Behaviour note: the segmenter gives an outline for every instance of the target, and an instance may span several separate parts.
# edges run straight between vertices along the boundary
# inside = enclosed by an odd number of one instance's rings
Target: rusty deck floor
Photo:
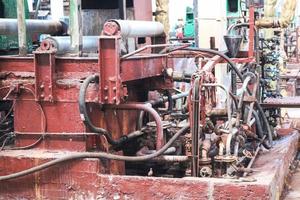
[[[288,192],[284,199],[285,200],[299,200],[300,198],[300,168],[298,165],[297,172],[294,174],[293,174],[291,183],[289,187],[290,187]]]

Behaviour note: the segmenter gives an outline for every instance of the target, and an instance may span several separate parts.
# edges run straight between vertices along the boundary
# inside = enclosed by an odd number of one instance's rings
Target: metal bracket
[[[53,102],[54,100],[54,90],[55,68],[55,51],[35,51],[34,54],[34,61],[35,83],[35,100],[38,101],[44,101]]]
[[[100,78],[99,83],[100,87],[99,98],[99,103],[106,104],[119,104],[122,100],[125,95],[126,97],[126,88],[122,84],[120,73],[120,39],[122,39],[118,36],[105,37],[104,36],[99,38],[99,76]]]

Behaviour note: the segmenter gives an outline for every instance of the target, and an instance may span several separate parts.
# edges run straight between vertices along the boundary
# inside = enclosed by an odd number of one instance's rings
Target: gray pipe
[[[57,50],[57,54],[60,54],[69,53],[72,51],[71,46],[71,37],[69,36],[56,36],[52,37],[49,37],[44,40],[52,41],[51,42]],[[98,49],[99,37],[100,36],[83,36],[83,52],[88,53],[96,53]]]
[[[61,22],[53,20],[40,20],[32,19],[28,20],[27,18],[26,23],[26,27],[28,35],[29,34],[39,33],[50,34],[55,34],[63,31],[63,26]],[[16,19],[0,18],[0,35],[17,35],[18,33],[18,20]]]
[[[152,21],[143,21],[123,20],[109,20],[109,21],[105,23],[109,23],[113,22],[117,24],[121,33],[121,36],[126,37],[151,37],[163,35],[164,31],[164,27],[161,23]],[[105,30],[105,26],[104,24],[104,28]]]

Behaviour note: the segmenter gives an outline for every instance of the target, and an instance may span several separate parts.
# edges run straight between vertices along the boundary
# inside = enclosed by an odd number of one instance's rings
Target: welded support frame
[[[55,52],[50,52],[46,51],[48,52],[35,52],[34,55],[34,61],[35,83],[35,100],[38,101],[45,101],[52,102],[54,101],[54,97],[55,75]]]
[[[99,85],[99,102],[105,104],[120,104],[123,96],[122,86],[120,74],[120,48],[119,44],[121,39],[119,36],[114,36],[110,37],[101,37],[99,41],[99,72],[100,76]]]

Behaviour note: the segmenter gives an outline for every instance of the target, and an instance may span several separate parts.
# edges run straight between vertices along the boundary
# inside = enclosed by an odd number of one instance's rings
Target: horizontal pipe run
[[[126,38],[131,37],[151,37],[160,36],[164,34],[164,27],[162,23],[151,21],[146,21],[126,20],[109,20],[104,24],[103,31],[104,34],[109,36],[114,35],[120,34],[121,36]]]
[[[167,155],[163,155],[152,159],[151,161],[162,162],[185,162],[190,161],[189,157],[187,156],[179,156]]]
[[[43,33],[46,34],[55,34],[63,32],[63,25],[60,21],[52,20],[38,20],[32,19],[28,20],[27,18],[26,22],[26,26],[27,34]],[[0,18],[0,35],[17,35],[18,33],[18,20],[16,19]]]
[[[168,97],[164,97],[160,98],[156,100],[151,100],[147,102],[149,103],[153,106],[163,103],[164,103],[168,101]],[[183,98],[188,97],[189,93],[190,92],[183,92],[178,94],[172,95],[171,99],[172,97],[172,100],[175,100]]]
[[[45,40],[50,42],[57,50],[57,54],[62,54],[69,53],[72,51],[71,44],[71,37],[69,36],[55,36],[51,37],[47,37]],[[98,50],[99,38],[101,37],[97,36],[83,36],[83,42],[82,51],[86,53],[96,53]]]

